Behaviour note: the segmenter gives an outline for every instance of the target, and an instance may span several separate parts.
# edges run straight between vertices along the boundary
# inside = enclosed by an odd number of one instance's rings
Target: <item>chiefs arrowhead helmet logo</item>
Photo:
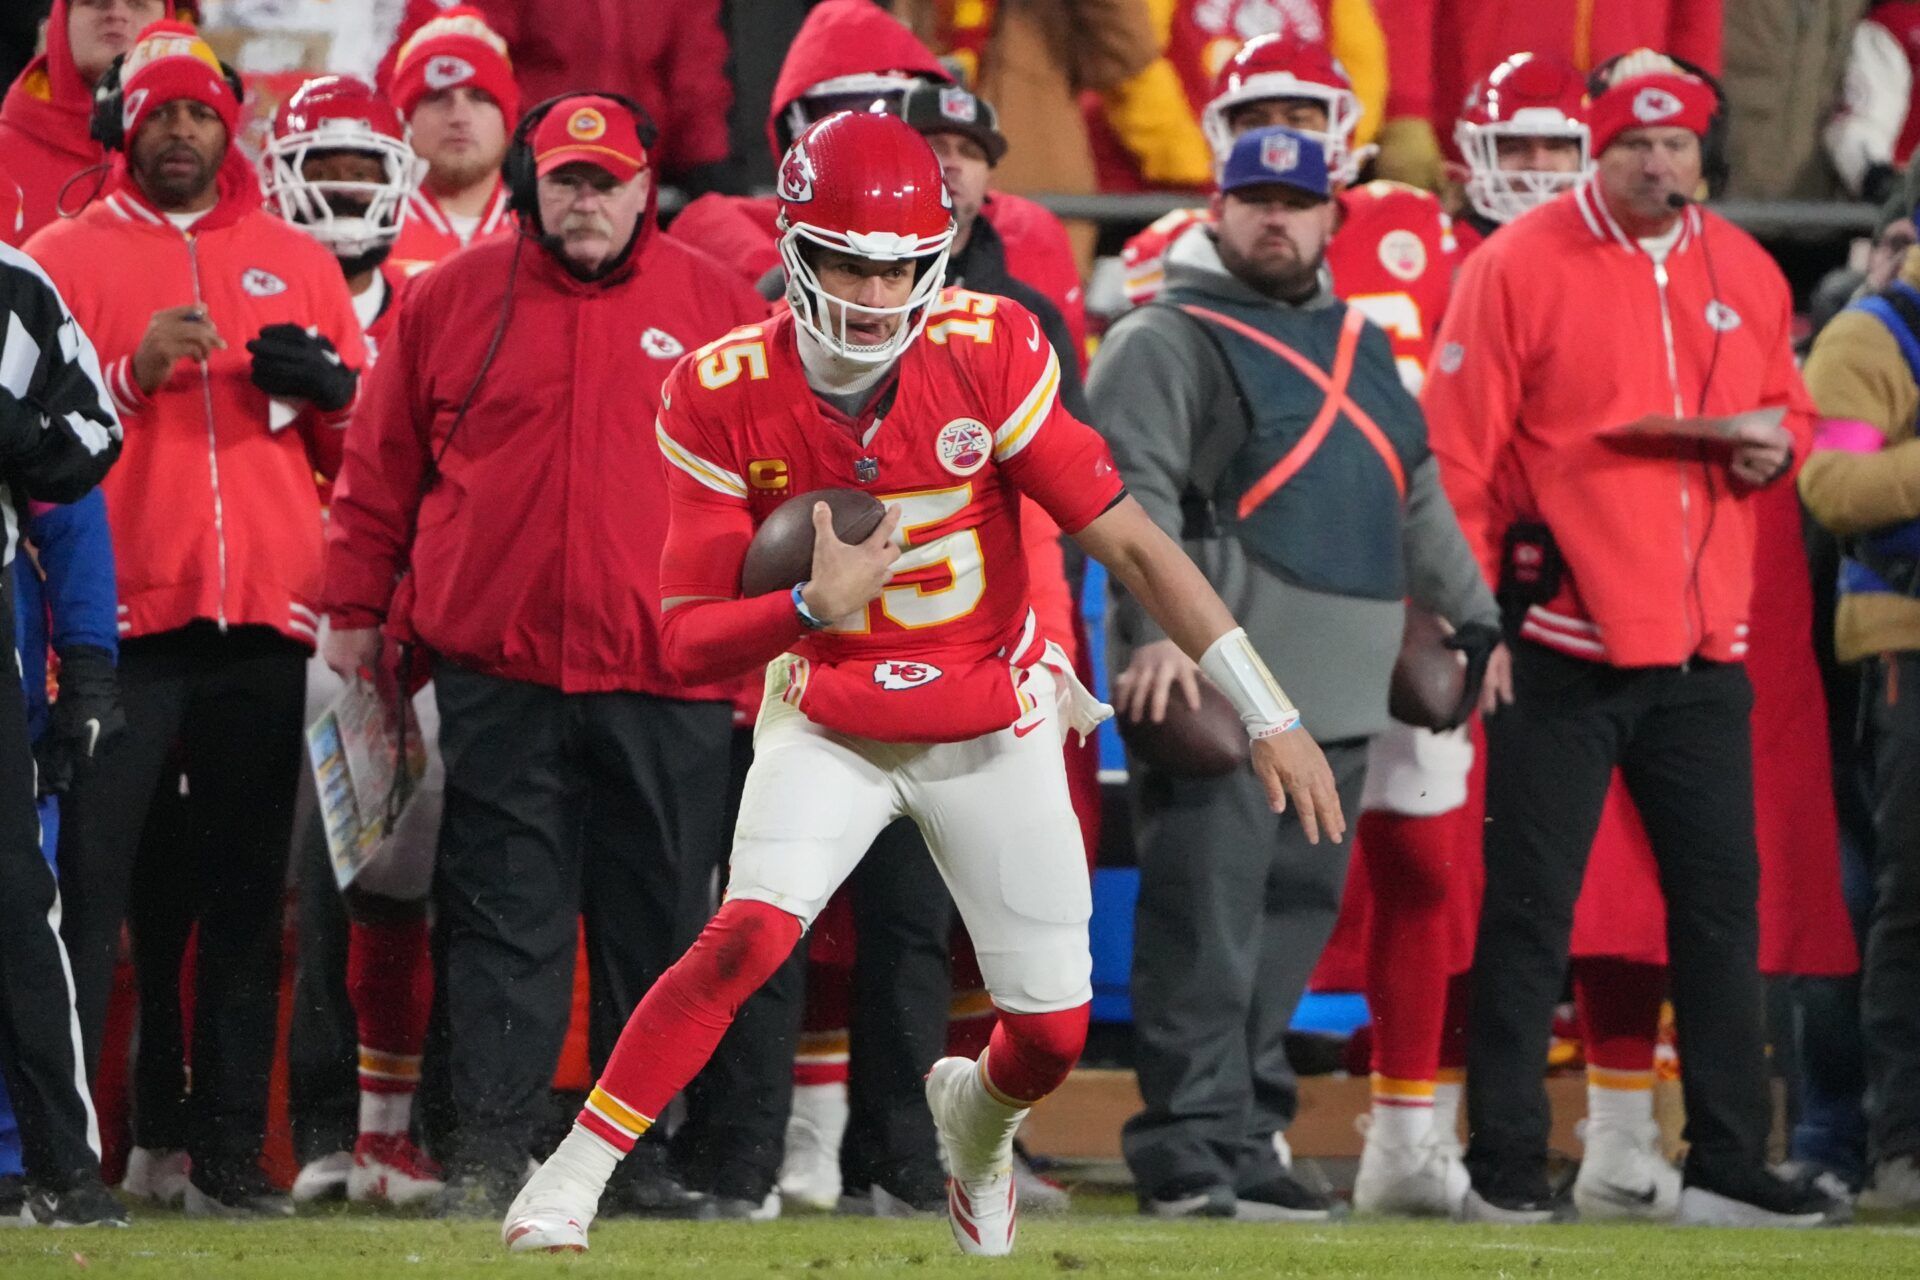
[[[796,143],[788,152],[781,165],[777,190],[780,200],[789,203],[806,203],[813,198],[814,173],[810,160],[801,144]]]

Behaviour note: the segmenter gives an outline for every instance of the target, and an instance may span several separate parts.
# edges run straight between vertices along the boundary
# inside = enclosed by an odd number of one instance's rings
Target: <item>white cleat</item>
[[[949,1172],[948,1213],[952,1234],[963,1254],[998,1257],[1011,1253],[1017,1230],[1017,1192],[1012,1163],[1012,1136],[1026,1110],[1013,1110],[991,1098],[978,1078],[979,1065],[971,1059],[948,1057],[937,1061],[927,1077],[926,1092]]]
[[[175,1149],[169,1150],[134,1147],[129,1155],[125,1172],[119,1191],[135,1199],[161,1206],[178,1208],[184,1204],[190,1178],[190,1161],[186,1151]]]
[[[534,1173],[513,1200],[502,1226],[502,1241],[511,1252],[585,1252],[588,1248],[588,1231],[597,1212],[600,1189],[574,1180],[551,1159]]]
[[[398,1208],[414,1206],[438,1197],[445,1187],[441,1170],[404,1134],[361,1134],[357,1142],[346,1184],[348,1202],[384,1204]]]
[[[785,1154],[777,1184],[782,1198],[789,1203],[823,1211],[833,1211],[841,1198],[840,1146],[848,1120],[847,1090],[843,1084],[796,1086],[785,1138]]]
[[[1572,1200],[1583,1221],[1624,1220],[1671,1221],[1680,1209],[1682,1175],[1660,1155],[1660,1130],[1650,1121],[1630,1126],[1587,1127],[1586,1150],[1573,1187]]]
[[[1466,1222],[1511,1226],[1532,1226],[1552,1223],[1555,1214],[1550,1208],[1538,1206],[1520,1207],[1509,1207],[1497,1204],[1485,1198],[1470,1186],[1461,1206],[1459,1220]]]
[[[1453,1146],[1434,1137],[1409,1146],[1392,1146],[1369,1135],[1364,1145],[1353,1190],[1353,1209],[1359,1215],[1459,1218],[1471,1184],[1470,1178]]]

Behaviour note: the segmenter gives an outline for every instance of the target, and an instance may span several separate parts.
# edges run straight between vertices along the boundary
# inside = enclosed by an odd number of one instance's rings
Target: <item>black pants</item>
[[[1541,1194],[1550,1116],[1543,1078],[1553,1013],[1566,970],[1574,907],[1614,766],[1618,765],[1646,826],[1666,903],[1671,989],[1679,1031],[1690,1162],[1761,1162],[1769,1124],[1762,985],[1757,968],[1757,863],[1749,718],[1752,692],[1741,666],[1696,662],[1689,667],[1626,669],[1573,659],[1521,640],[1514,645],[1516,702],[1488,720],[1485,887],[1474,967],[1467,1081],[1471,1138],[1468,1163],[1477,1185],[1498,1195]]]
[[[181,874],[181,868],[195,867],[198,856],[194,841],[190,799],[183,790],[181,763],[173,759],[163,771],[141,833],[132,877],[128,921],[136,973],[159,976],[139,984],[136,1050],[132,1067],[131,1129],[134,1145],[158,1151],[186,1148],[191,1121],[186,1039],[179,983],[164,977],[181,971],[192,933],[200,890],[195,876]]]
[[[723,849],[731,712],[724,703],[688,702],[630,693],[566,694],[547,686],[486,676],[443,661],[435,673],[447,783],[435,886],[445,964],[444,1004],[449,1028],[449,1068],[457,1118],[454,1158],[468,1169],[520,1176],[568,1023],[577,923],[584,915],[593,993],[589,1047],[600,1064],[640,996],[691,942],[708,916],[710,874]]]
[[[1874,885],[1861,980],[1861,1027],[1866,1060],[1869,1157],[1876,1161],[1920,1156],[1920,653],[1903,653],[1872,663],[1868,672],[1866,728],[1871,759],[1874,843]]]
[[[74,996],[61,939],[62,902],[54,875],[41,854],[39,821],[35,805],[36,773],[26,727],[26,711],[17,658],[0,668],[0,1064],[20,1129],[26,1172],[35,1181],[62,1187],[76,1175],[99,1174],[98,1134],[83,1067],[82,1047],[74,1032]],[[12,568],[0,565],[0,622],[13,634]]]
[[[301,745],[306,648],[266,628],[194,625],[121,645],[120,678],[128,732],[66,798],[59,851],[63,894],[71,904],[62,928],[72,954],[90,1063],[96,1063],[118,938],[134,879],[191,886],[190,904],[198,929],[190,1129],[185,1141],[199,1176],[216,1183],[227,1169],[257,1161],[263,1142],[277,1019],[288,837]],[[156,791],[177,745],[191,783],[186,841],[148,847],[141,842]],[[182,922],[153,921],[145,901],[134,916],[136,958],[177,958]],[[177,966],[138,972],[143,989],[178,982]]]
[[[296,914],[299,944],[288,1052],[290,1118],[295,1156],[302,1165],[327,1155],[353,1149],[358,1129],[357,1023],[347,984],[349,921],[322,835],[317,842],[302,835],[295,844]]]

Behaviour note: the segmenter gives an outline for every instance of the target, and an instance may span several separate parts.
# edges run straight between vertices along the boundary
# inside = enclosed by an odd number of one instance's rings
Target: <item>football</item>
[[[1123,714],[1115,718],[1123,740],[1134,760],[1175,777],[1202,778],[1225,776],[1242,766],[1249,757],[1250,740],[1239,715],[1224,694],[1204,677],[1199,680],[1200,707],[1191,709],[1177,687],[1170,693],[1164,719],[1157,724],[1148,719],[1130,720]]]
[[[816,502],[826,502],[832,513],[834,531],[843,542],[858,543],[869,537],[885,516],[885,505],[871,495],[858,490],[840,488],[817,490],[795,496],[776,508],[756,532],[742,561],[741,592],[743,599],[788,589],[811,577],[814,537],[811,512]]]
[[[1419,728],[1442,731],[1453,728],[1466,690],[1466,660],[1463,654],[1447,645],[1452,630],[1440,616],[1409,602],[1406,608],[1406,619],[1402,646],[1392,673],[1389,697],[1389,713],[1399,721]]]

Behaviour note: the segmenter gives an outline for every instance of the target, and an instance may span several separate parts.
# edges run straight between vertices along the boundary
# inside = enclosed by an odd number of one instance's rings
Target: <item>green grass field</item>
[[[1064,1219],[1024,1219],[1016,1256],[1004,1264],[960,1257],[943,1222],[887,1222],[818,1216],[792,1217],[774,1224],[608,1222],[595,1227],[589,1255],[512,1257],[502,1251],[493,1225],[395,1219],[344,1213],[277,1224],[210,1225],[169,1215],[147,1214],[128,1231],[0,1230],[0,1278],[118,1276],[195,1280],[281,1276],[306,1280],[428,1280],[436,1277],[881,1275],[1022,1277],[1074,1273],[1117,1276],[1460,1277],[1620,1276],[1643,1280],[1659,1277],[1920,1277],[1920,1228],[1861,1226],[1807,1233],[1575,1225],[1523,1230],[1416,1224],[1344,1225],[1314,1228],[1150,1222],[1128,1213],[1118,1199],[1104,1198]]]

